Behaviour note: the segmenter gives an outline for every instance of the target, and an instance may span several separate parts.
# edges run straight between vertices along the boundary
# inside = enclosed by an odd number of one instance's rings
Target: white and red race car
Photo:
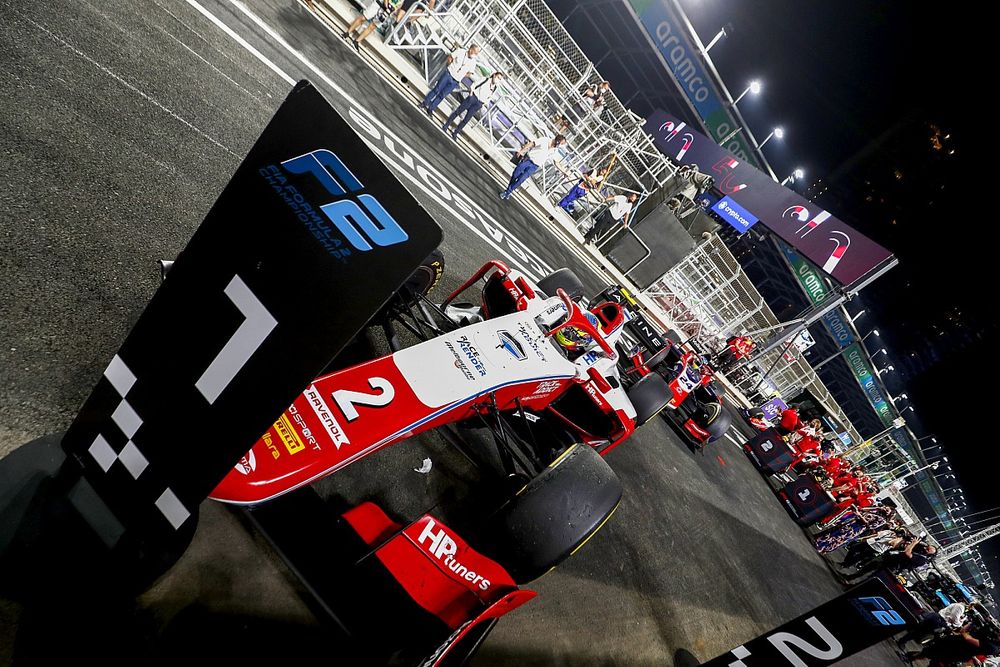
[[[385,328],[393,353],[318,377],[277,420],[210,495],[218,501],[243,505],[265,504],[253,513],[270,536],[287,530],[288,517],[307,514],[294,503],[308,503],[299,492],[286,495],[379,450],[426,430],[460,421],[490,427],[509,492],[462,525],[446,524],[438,514],[426,514],[404,526],[371,502],[338,513],[334,524],[340,535],[335,553],[341,559],[352,543],[357,551],[340,570],[350,568],[358,574],[345,579],[382,581],[380,597],[367,584],[349,599],[375,598],[368,623],[355,602],[345,612],[366,650],[395,647],[382,635],[377,642],[363,635],[373,627],[385,627],[386,614],[404,614],[397,626],[423,628],[396,642],[400,651],[426,658],[425,664],[445,664],[475,651],[497,618],[535,596],[519,586],[538,577],[580,548],[609,519],[621,500],[621,483],[602,457],[665,407],[672,396],[664,380],[654,373],[626,390],[619,381],[615,346],[626,318],[620,306],[607,301],[587,311],[573,300],[584,288],[568,270],[561,270],[535,284],[499,261],[490,261],[438,306],[422,295],[437,280],[434,270],[415,274],[418,284],[368,324]],[[456,303],[456,298],[484,279],[480,304]],[[397,342],[399,325],[424,341],[403,349]],[[315,544],[291,559],[306,563],[314,558]],[[269,507],[290,503],[296,509],[279,511],[268,524]],[[328,560],[312,573],[322,581]],[[339,576],[336,585],[343,600],[344,576]]]
[[[559,440],[586,443],[605,455],[666,406],[672,395],[662,378],[652,374],[626,391],[618,378],[616,345],[625,317],[619,305],[608,301],[586,312],[558,284],[563,279],[572,287],[579,283],[566,269],[534,286],[524,275],[498,261],[488,262],[437,309],[438,318],[430,318],[425,306],[423,326],[437,335],[412,347],[317,378],[294,402],[211,494],[215,500],[237,504],[256,505],[318,480],[378,450],[434,427],[484,416],[501,417],[512,430],[527,433],[544,421],[546,438],[560,430]],[[485,277],[481,306],[453,305],[457,296]],[[585,347],[559,344],[560,335],[568,331],[593,341]],[[548,441],[545,448],[555,456],[564,448]],[[507,472],[531,475],[531,471],[512,468]],[[535,457],[546,458],[546,451],[535,451]]]

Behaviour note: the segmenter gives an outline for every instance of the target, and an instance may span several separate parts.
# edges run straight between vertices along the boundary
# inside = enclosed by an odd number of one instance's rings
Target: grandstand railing
[[[679,333],[711,354],[722,350],[730,336],[744,332],[775,328],[779,321],[721,239],[713,234],[644,292],[663,308],[680,329]],[[782,347],[756,358],[755,363],[761,372],[734,374],[733,378],[740,390],[749,397],[760,393],[764,398],[768,392],[761,390],[769,381],[777,392],[785,396],[794,395],[807,388],[834,419],[843,424],[854,442],[861,442],[861,437],[837,402],[809,364],[800,358],[797,350]]]
[[[560,116],[571,121],[564,161],[572,168],[601,170],[614,161],[605,185],[609,192],[647,193],[661,186],[677,170],[673,163],[656,148],[643,130],[643,119],[630,112],[612,92],[606,93],[604,107],[594,114],[581,91],[602,81],[602,76],[542,0],[444,0],[429,10],[425,3],[415,3],[386,37],[387,46],[416,60],[428,82],[434,80],[444,68],[447,53],[474,43],[481,47],[480,65],[482,75],[498,69],[506,74],[500,94],[484,112],[481,121],[496,149],[512,155],[526,140],[557,133],[556,121]],[[556,169],[550,165],[532,177],[539,188],[553,202],[558,200],[575,181],[569,181]]]

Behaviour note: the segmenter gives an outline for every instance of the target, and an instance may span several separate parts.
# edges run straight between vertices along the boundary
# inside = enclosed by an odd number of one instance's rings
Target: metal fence
[[[429,10],[424,3],[416,3],[386,37],[387,46],[414,59],[428,81],[434,80],[445,65],[445,55],[455,49],[475,43],[481,47],[480,63],[486,72],[500,70],[506,74],[499,97],[484,111],[481,121],[496,149],[512,154],[527,139],[559,132],[558,119],[568,119],[566,161],[572,168],[601,170],[614,163],[605,185],[609,192],[647,193],[661,186],[676,171],[673,163],[655,148],[650,137],[643,132],[643,119],[630,112],[612,92],[606,93],[604,107],[596,114],[582,95],[583,89],[601,82],[602,77],[542,0],[444,0]],[[537,186],[555,203],[573,183],[552,166],[542,169],[533,177]]]
[[[721,239],[713,234],[684,259],[644,292],[662,307],[669,317],[678,327],[682,336],[709,353],[721,352],[730,336],[741,333],[775,328],[779,321]],[[766,399],[769,388],[789,397],[807,388],[831,415],[842,424],[855,442],[861,442],[861,437],[839,405],[808,363],[797,357],[797,351],[788,352],[781,348],[756,358],[755,363],[760,372],[735,373],[732,378],[743,393],[750,397],[757,394]]]

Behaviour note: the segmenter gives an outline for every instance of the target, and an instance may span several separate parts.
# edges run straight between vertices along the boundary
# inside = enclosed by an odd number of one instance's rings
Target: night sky
[[[796,188],[893,251],[901,263],[848,306],[849,312],[868,311],[855,322],[862,334],[877,327],[896,371],[883,376],[892,395],[907,393],[915,409],[904,414],[917,436],[935,435],[964,489],[970,513],[1000,505],[996,473],[1000,449],[992,442],[996,359],[1000,339],[994,305],[994,251],[1000,238],[990,202],[992,176],[986,146],[996,142],[992,113],[975,109],[992,80],[992,61],[979,58],[969,37],[973,17],[963,12],[927,11],[916,3],[838,2],[775,2],[735,3],[718,0],[680,0],[705,44],[728,22],[733,33],[713,47],[710,55],[735,98],[754,77],[763,82],[761,95],[745,97],[738,106],[759,142],[778,124],[786,130],[784,141],[771,140],[763,149],[780,179],[801,165],[807,176]],[[996,581],[1000,581],[1000,540],[980,547]],[[932,145],[933,124],[940,150]],[[885,366],[886,354],[875,358]]]

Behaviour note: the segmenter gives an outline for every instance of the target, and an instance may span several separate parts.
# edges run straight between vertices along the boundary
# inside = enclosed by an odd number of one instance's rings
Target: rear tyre
[[[644,424],[665,409],[673,396],[669,386],[662,376],[656,373],[652,373],[638,380],[627,392],[628,398],[635,408],[637,426]]]
[[[562,268],[539,280],[538,287],[547,297],[552,297],[557,295],[557,290],[561,288],[574,300],[578,300],[585,295],[585,289],[581,281],[571,269],[567,268]]]
[[[522,584],[541,576],[574,553],[601,528],[617,508],[622,496],[622,486],[616,474],[592,447],[577,444],[573,446],[530,481],[510,500],[484,522],[480,534],[484,541],[475,547],[502,565],[518,584]]]
[[[438,285],[444,272],[444,254],[438,249],[434,249],[407,280],[402,288],[412,295],[427,295]]]

